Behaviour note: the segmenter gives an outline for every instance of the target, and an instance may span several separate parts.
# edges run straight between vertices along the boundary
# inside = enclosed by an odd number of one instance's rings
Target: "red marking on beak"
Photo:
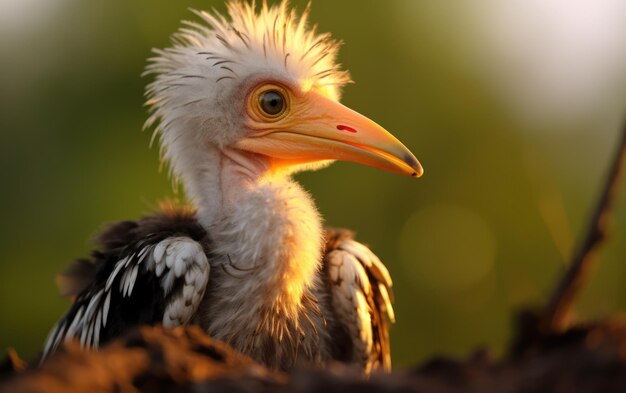
[[[337,125],[336,129],[343,131],[347,131],[353,133],[357,133],[357,130],[351,127],[344,125]]]

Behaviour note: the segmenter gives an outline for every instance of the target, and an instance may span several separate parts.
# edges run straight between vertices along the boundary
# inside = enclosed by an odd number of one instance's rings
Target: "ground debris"
[[[497,360],[486,350],[480,350],[464,360],[436,356],[419,366],[390,374],[379,373],[366,380],[349,368],[338,364],[329,365],[326,369],[299,369],[289,374],[269,370],[220,342],[210,339],[197,327],[168,330],[157,327],[143,327],[106,346],[98,352],[80,350],[78,345],[71,343],[44,363],[40,368],[32,366],[22,372],[3,372],[0,392],[26,392],[241,392],[427,392],[431,393],[492,392],[626,392],[626,317],[616,317],[601,322],[575,326],[561,333],[542,334],[539,329],[532,329],[532,319],[529,314],[522,318],[518,335],[527,337],[514,341],[510,353]]]

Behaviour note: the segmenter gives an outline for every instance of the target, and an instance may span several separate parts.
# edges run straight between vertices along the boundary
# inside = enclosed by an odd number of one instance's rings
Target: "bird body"
[[[161,323],[167,327],[196,323],[209,334],[274,369],[289,369],[300,364],[323,364],[333,359],[356,365],[367,373],[376,368],[390,369],[387,318],[394,320],[390,297],[391,278],[383,264],[368,248],[354,240],[349,232],[326,229],[309,194],[290,177],[293,172],[325,166],[333,159],[349,160],[416,177],[421,175],[421,165],[400,142],[375,123],[338,103],[340,87],[350,79],[334,62],[337,45],[328,35],[318,35],[307,26],[306,13],[300,18],[283,3],[273,8],[263,4],[258,14],[254,6],[231,1],[228,5],[230,19],[216,14],[198,13],[208,26],[190,22],[174,38],[174,47],[157,51],[147,71],[157,77],[147,90],[153,113],[147,124],[155,124],[163,154],[176,178],[181,179],[194,208],[171,207],[136,221],[115,224],[98,238],[99,247],[90,260],[81,260],[64,275],[76,302],[48,336],[45,354],[53,352],[65,339],[77,338],[87,347],[95,347],[139,324]]]

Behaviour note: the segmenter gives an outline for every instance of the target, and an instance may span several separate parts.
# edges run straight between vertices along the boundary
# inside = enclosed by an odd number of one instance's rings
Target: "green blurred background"
[[[326,170],[297,176],[315,198],[327,224],[351,228],[382,257],[394,279],[398,322],[392,331],[394,364],[405,366],[439,352],[464,356],[483,343],[500,352],[510,338],[513,312],[521,306],[542,304],[566,263],[574,242],[579,236],[613,150],[626,105],[626,39],[624,2],[510,1],[508,7],[497,1],[349,1],[313,0],[312,21],[346,43],[339,58],[357,83],[346,88],[343,103],[378,121],[411,148],[425,166],[425,176],[417,181],[353,164],[339,163]],[[194,19],[188,8],[225,10],[222,1],[110,0],[0,0],[0,351],[12,346],[25,358],[37,353],[49,328],[69,305],[57,294],[53,275],[91,249],[90,239],[106,222],[135,218],[151,210],[157,200],[174,194],[165,173],[159,173],[158,149],[148,147],[150,132],[140,132],[146,115],[142,95],[146,79],[139,78],[151,48],[165,46],[182,19]],[[599,317],[626,308],[626,198],[622,195],[614,232],[600,255],[602,262],[576,305],[579,318]],[[305,1],[292,2],[302,9]]]

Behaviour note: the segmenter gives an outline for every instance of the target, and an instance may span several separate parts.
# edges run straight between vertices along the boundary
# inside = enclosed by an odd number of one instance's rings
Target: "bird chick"
[[[45,355],[52,353],[62,342],[76,337],[85,347],[97,347],[139,324],[162,324],[167,327],[198,323],[207,333],[272,368],[286,370],[302,364],[321,365],[332,360],[351,364],[367,373],[376,368],[390,369],[388,321],[394,319],[390,296],[391,278],[381,260],[347,231],[323,228],[321,218],[309,194],[291,178],[294,172],[324,167],[334,160],[351,161],[414,177],[422,175],[422,167],[410,151],[382,127],[339,102],[341,88],[351,80],[335,61],[338,45],[328,34],[319,34],[308,25],[308,9],[300,16],[284,2],[276,6],[248,4],[234,1],[227,4],[228,14],[196,12],[202,23],[188,22],[174,35],[172,47],[155,50],[145,73],[155,77],[146,90],[151,113],[147,126],[154,126],[162,151],[174,177],[181,180],[193,209],[170,208],[141,219],[114,224],[98,238],[98,248],[90,260],[81,260],[65,274],[75,303],[48,336]]]

